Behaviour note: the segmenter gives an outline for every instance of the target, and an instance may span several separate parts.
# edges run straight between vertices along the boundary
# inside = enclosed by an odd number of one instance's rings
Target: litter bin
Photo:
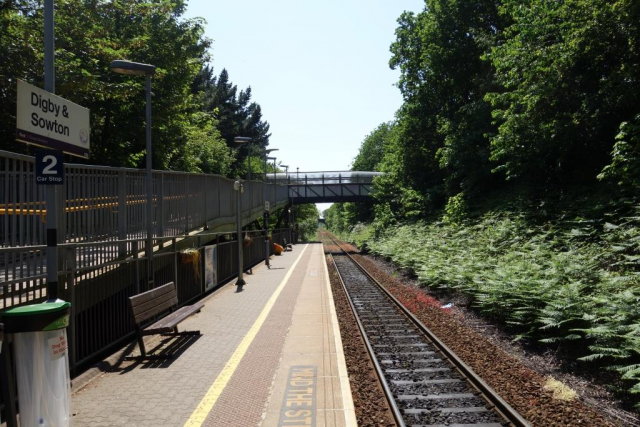
[[[69,324],[70,302],[57,301],[18,307],[4,312],[0,314],[6,333],[13,336],[15,362],[21,425],[26,426],[67,427],[71,425],[70,397],[70,378],[68,357],[66,328]]]

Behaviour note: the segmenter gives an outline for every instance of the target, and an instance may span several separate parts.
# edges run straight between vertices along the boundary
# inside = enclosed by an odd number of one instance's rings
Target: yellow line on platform
[[[271,297],[254,323],[216,379],[207,392],[184,426],[186,427],[201,426],[205,421],[208,415],[236,370],[238,366],[266,319],[277,299],[308,246],[305,246]]]

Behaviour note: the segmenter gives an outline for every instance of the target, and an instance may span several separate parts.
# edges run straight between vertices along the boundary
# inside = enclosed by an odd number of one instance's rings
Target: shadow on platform
[[[131,343],[121,355],[118,360],[109,371],[112,372],[118,372],[122,375],[127,373],[137,368],[144,369],[164,369],[169,367],[203,335],[187,335],[172,337],[166,337],[160,340],[161,341],[146,353],[149,355],[172,355],[169,358],[160,360],[125,360],[125,357],[132,355],[137,348],[137,342]]]

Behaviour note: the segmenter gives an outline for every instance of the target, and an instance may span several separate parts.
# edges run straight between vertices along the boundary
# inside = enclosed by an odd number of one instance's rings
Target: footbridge
[[[288,195],[291,202],[295,204],[314,203],[364,202],[371,199],[371,192],[374,178],[383,174],[379,172],[347,171],[324,171],[320,172],[305,172],[268,174],[267,178],[268,182],[286,183],[288,187]]]

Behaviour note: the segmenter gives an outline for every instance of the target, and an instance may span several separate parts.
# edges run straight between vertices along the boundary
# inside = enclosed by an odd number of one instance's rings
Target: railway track
[[[530,426],[527,422],[496,393],[387,291],[331,237],[327,234],[332,243],[331,257],[338,273],[379,378],[393,415],[398,426],[498,427],[503,426]]]

